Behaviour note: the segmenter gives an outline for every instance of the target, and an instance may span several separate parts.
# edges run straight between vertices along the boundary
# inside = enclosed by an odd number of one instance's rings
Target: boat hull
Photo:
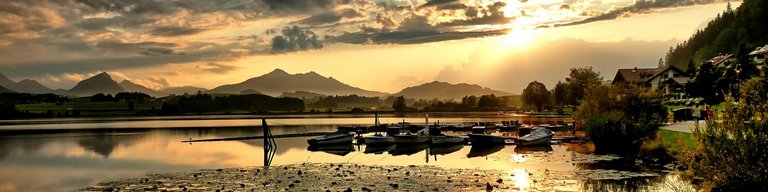
[[[491,135],[483,134],[470,134],[469,137],[470,141],[472,145],[492,145],[503,144],[505,143],[505,139],[503,137]]]
[[[516,145],[521,146],[534,146],[545,145],[549,145],[551,141],[552,135],[538,139],[529,141],[525,140],[518,140],[516,141]]]
[[[395,135],[397,136],[393,136],[396,144],[402,144],[427,143],[430,141],[429,137],[425,136],[417,135]]]
[[[363,139],[366,145],[386,145],[393,144],[395,143],[395,139],[393,137],[387,136],[372,136],[368,137],[364,137]]]
[[[434,145],[446,145],[459,144],[464,143],[464,138],[453,136],[432,136],[431,139],[431,143]]]
[[[531,133],[524,136],[516,140],[516,145],[523,146],[531,146],[546,145],[550,144],[551,140],[551,139],[554,135],[554,132],[546,128],[542,127],[536,127],[538,128],[533,128],[533,130]]]
[[[352,134],[348,134],[344,133],[346,134],[341,134],[329,136],[329,135],[307,140],[308,144],[311,145],[324,145],[345,144],[351,144],[354,137]]]

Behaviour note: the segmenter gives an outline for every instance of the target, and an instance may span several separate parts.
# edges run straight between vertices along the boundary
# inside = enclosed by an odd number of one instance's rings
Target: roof
[[[685,85],[689,82],[690,82],[692,78],[688,77],[671,77],[673,78],[669,78],[667,81],[671,83],[672,82],[673,82],[680,85]]]
[[[724,54],[726,55],[721,55],[714,57],[708,61],[710,63],[714,65],[718,65],[723,63],[734,56],[733,54]]]
[[[755,50],[755,51],[750,52],[749,55],[753,55],[768,54],[768,45],[763,46],[765,47],[757,47]]]
[[[685,74],[683,71],[676,67],[668,65],[660,68],[643,68],[623,69],[619,69],[615,78],[614,79],[614,83],[616,83],[618,79],[622,79],[625,83],[643,83],[649,81],[659,75],[669,70],[674,70],[681,74]]]

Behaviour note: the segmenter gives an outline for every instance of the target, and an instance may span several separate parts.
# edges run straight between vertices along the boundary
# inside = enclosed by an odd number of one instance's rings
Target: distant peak
[[[111,76],[106,72],[102,72],[98,74],[93,77],[107,77],[111,78]]]
[[[288,73],[281,69],[277,68],[276,69],[269,73],[267,74],[272,75],[288,75]]]

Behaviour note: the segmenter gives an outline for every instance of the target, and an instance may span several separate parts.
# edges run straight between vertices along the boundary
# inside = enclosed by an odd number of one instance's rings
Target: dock
[[[187,143],[188,141],[189,143],[196,142],[205,142],[226,141],[251,140],[254,139],[262,139],[266,137],[264,136],[245,136],[241,137],[227,137],[223,138],[201,139],[196,139],[182,140],[181,142]],[[308,133],[300,133],[290,134],[272,135],[269,137],[274,138],[281,138],[300,137],[315,136],[319,136],[331,133],[334,133],[332,132],[310,132]]]

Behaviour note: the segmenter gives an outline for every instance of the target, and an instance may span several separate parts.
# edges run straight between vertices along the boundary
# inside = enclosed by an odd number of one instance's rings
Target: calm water
[[[181,142],[190,138],[197,139],[261,135],[262,130],[255,119],[227,119],[135,119],[111,121],[96,121],[50,122],[43,124],[20,123],[16,122],[0,126],[0,130],[21,129],[89,129],[67,133],[43,134],[6,134],[0,137],[0,191],[50,191],[73,190],[104,181],[143,176],[150,173],[187,171],[204,168],[263,166],[266,160],[262,140],[252,140],[194,143],[190,144]],[[431,165],[449,168],[468,168],[508,170],[518,172],[554,171],[582,179],[563,178],[562,190],[670,190],[689,189],[689,185],[677,179],[677,175],[625,165],[617,165],[616,157],[590,154],[591,145],[564,144],[537,148],[517,148],[513,146],[482,148],[461,145],[440,147],[418,146],[388,146],[372,148],[351,145],[309,149],[306,143],[307,138],[277,138],[278,147],[271,159],[271,165],[278,165],[310,162],[351,163],[385,165]],[[372,118],[367,116],[333,118],[321,117],[294,119],[277,119],[269,120],[273,134],[298,133],[309,131],[334,131],[337,124],[369,124]],[[510,117],[486,117],[454,118],[432,118],[443,122],[508,121]],[[381,122],[399,122],[404,118],[384,117]],[[517,178],[519,183],[534,183],[536,178]],[[410,117],[405,121],[422,122],[422,118]]]

